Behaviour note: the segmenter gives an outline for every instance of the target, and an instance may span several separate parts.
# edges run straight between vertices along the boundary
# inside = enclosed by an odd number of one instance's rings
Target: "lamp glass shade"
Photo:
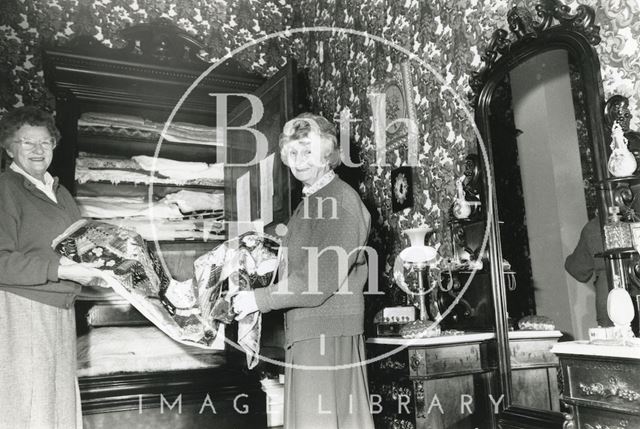
[[[402,232],[407,235],[412,245],[402,250],[399,256],[404,262],[417,264],[426,263],[432,260],[436,257],[437,253],[436,249],[430,246],[425,246],[424,243],[426,234],[433,230],[427,226],[421,226],[421,227],[406,229]]]
[[[433,230],[427,226],[421,226],[421,227],[406,229],[402,232],[407,235],[409,239],[412,246],[424,246],[424,242],[426,234]]]
[[[424,263],[428,262],[432,260],[436,257],[436,250],[430,246],[423,246],[411,246],[402,250],[399,256],[404,262],[413,263]]]

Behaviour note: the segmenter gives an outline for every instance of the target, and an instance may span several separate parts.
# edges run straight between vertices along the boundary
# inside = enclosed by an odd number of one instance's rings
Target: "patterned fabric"
[[[227,296],[231,292],[261,288],[272,284],[278,264],[278,256],[279,244],[276,239],[253,232],[248,232],[235,239],[230,240],[222,244],[212,251],[198,258],[195,263],[196,280],[199,286],[199,299],[201,307],[209,309],[209,313],[203,314],[206,318],[229,324],[233,322],[235,315],[232,310]],[[258,362],[262,316],[260,312],[255,312],[238,321],[238,343],[246,353],[248,367],[253,368]]]
[[[154,252],[150,251],[143,239],[135,232],[98,221],[80,220],[73,225],[53,243],[57,252],[75,261],[97,269],[95,274],[116,292],[132,304],[148,319],[175,340],[183,343],[206,348],[222,348],[223,336],[218,335],[218,323],[209,323],[201,317],[201,312],[195,300],[197,293],[192,281],[178,282],[172,279],[166,271]]]
[[[53,243],[57,252],[77,262],[96,268],[96,275],[130,303],[148,319],[173,339],[181,343],[203,348],[224,349],[224,330],[221,325],[233,323],[235,315],[231,310],[227,297],[229,292],[252,289],[271,285],[277,268],[279,243],[275,239],[252,232],[246,233],[236,239],[229,240],[197,259],[194,264],[195,278],[181,282],[172,279],[155,254],[140,236],[132,231],[97,221],[81,220],[73,225]],[[238,342],[247,354],[247,364],[251,369],[257,364],[258,359],[261,324],[261,317],[258,312],[238,322]]]

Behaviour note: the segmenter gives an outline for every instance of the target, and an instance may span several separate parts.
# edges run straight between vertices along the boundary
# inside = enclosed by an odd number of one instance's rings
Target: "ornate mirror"
[[[535,409],[547,410],[546,416],[560,427],[566,423],[559,409],[557,397],[534,398],[526,395],[523,383],[545,382],[555,384],[555,377],[548,373],[541,379],[520,379],[512,369],[518,365],[509,343],[509,328],[523,315],[544,314],[555,321],[557,329],[570,338],[583,338],[592,316],[593,295],[590,303],[583,297],[577,300],[575,293],[581,287],[573,284],[564,269],[564,259],[575,245],[583,225],[610,196],[595,191],[596,184],[602,181],[606,155],[603,119],[603,96],[599,60],[594,47],[600,42],[599,27],[594,25],[594,9],[580,5],[573,10],[556,0],[544,0],[532,11],[520,6],[512,7],[507,16],[509,30],[496,30],[483,56],[484,66],[472,79],[477,124],[483,139],[489,162],[484,171],[489,179],[485,181],[484,194],[493,196],[492,226],[488,242],[495,313],[499,382],[506,411],[517,410],[523,415]],[[515,272],[517,286],[505,275],[506,271]],[[599,210],[602,221],[606,214]]]

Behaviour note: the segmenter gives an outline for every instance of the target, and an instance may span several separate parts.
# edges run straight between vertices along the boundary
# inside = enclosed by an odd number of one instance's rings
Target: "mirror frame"
[[[499,29],[494,32],[482,58],[484,65],[479,72],[473,74],[470,82],[472,89],[472,103],[475,108],[475,121],[484,142],[489,164],[483,166],[487,180],[483,181],[485,200],[492,204],[492,214],[488,220],[491,225],[488,240],[489,258],[492,282],[497,350],[498,378],[500,393],[504,394],[504,410],[515,410],[521,407],[512,407],[510,354],[508,334],[507,305],[500,235],[498,224],[498,211],[495,188],[491,186],[494,177],[493,172],[492,139],[490,127],[490,105],[496,89],[511,70],[537,55],[552,50],[566,50],[573,63],[582,74],[587,118],[586,128],[590,134],[595,182],[603,182],[607,155],[603,116],[604,101],[599,59],[594,47],[600,42],[599,27],[594,24],[595,11],[586,5],[577,6],[574,15],[569,7],[556,0],[542,0],[535,8],[538,20],[524,7],[515,6],[508,12],[507,19],[512,36],[505,30]],[[612,199],[610,193],[598,192],[598,207],[606,207]],[[599,214],[601,221],[605,221],[606,215],[601,208]],[[611,274],[608,268],[607,274],[611,282]]]

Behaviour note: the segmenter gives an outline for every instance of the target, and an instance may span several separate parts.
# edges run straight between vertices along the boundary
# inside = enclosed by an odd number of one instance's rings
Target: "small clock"
[[[394,212],[396,212],[413,206],[412,167],[399,167],[391,172],[391,182],[392,208]]]

